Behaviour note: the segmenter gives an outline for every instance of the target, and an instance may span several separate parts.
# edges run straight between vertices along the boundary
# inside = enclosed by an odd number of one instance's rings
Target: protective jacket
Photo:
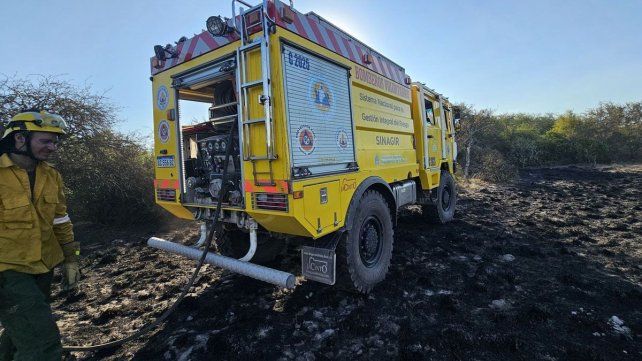
[[[0,156],[0,272],[7,270],[36,274],[47,273],[66,258],[77,257],[78,243],[74,241],[73,228],[67,212],[62,179],[58,171],[45,162],[38,162],[33,195],[31,191],[28,172],[13,163],[6,153]]]

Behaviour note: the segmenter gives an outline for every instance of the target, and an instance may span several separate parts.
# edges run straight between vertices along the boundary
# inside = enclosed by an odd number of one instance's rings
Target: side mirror
[[[455,130],[459,131],[461,127],[460,120],[461,122],[461,109],[458,107],[454,107],[454,119],[453,117],[454,126]]]
[[[454,107],[454,121],[458,123],[460,121],[461,117],[461,109],[458,107]]]

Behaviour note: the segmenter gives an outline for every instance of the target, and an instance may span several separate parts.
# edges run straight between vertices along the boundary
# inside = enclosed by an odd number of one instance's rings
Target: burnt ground
[[[374,360],[641,360],[642,352],[642,166],[620,166],[593,168],[572,166],[523,170],[517,183],[503,186],[474,182],[462,187],[455,221],[447,225],[428,225],[417,207],[406,210],[399,220],[392,265],[387,279],[368,296],[353,295],[318,283],[304,281],[292,292],[207,266],[193,291],[172,316],[149,338],[132,342],[121,348],[91,353],[75,353],[78,360],[118,359],[157,360],[268,359],[323,360],[327,359]],[[65,344],[90,344],[124,336],[157,317],[171,304],[196,263],[145,247],[144,242],[150,234],[146,230],[101,234],[79,227],[79,237],[85,240],[83,265],[86,274],[80,292],[63,295],[57,287],[55,307]],[[197,237],[196,227],[180,223],[159,235],[178,241],[193,242]],[[294,252],[277,260],[275,266],[297,273],[298,257]]]

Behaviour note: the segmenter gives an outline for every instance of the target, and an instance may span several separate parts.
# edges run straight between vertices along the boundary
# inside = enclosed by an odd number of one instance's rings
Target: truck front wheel
[[[342,285],[364,294],[369,293],[376,284],[384,280],[390,265],[392,255],[394,231],[389,207],[385,199],[378,191],[367,191],[362,197],[358,205],[351,230],[347,234],[346,239],[340,252],[338,277],[343,279]]]
[[[453,220],[454,216],[457,197],[456,187],[455,182],[452,176],[449,172],[442,171],[441,174],[439,187],[437,189],[436,199],[434,199],[434,204],[423,205],[423,212],[430,222],[444,224]]]

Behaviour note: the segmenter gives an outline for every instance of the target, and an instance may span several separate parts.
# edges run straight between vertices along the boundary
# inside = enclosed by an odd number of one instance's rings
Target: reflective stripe
[[[65,216],[57,218],[56,217],[53,221],[53,225],[57,225],[62,224],[68,222],[70,222],[70,217],[67,215],[65,215]]]

